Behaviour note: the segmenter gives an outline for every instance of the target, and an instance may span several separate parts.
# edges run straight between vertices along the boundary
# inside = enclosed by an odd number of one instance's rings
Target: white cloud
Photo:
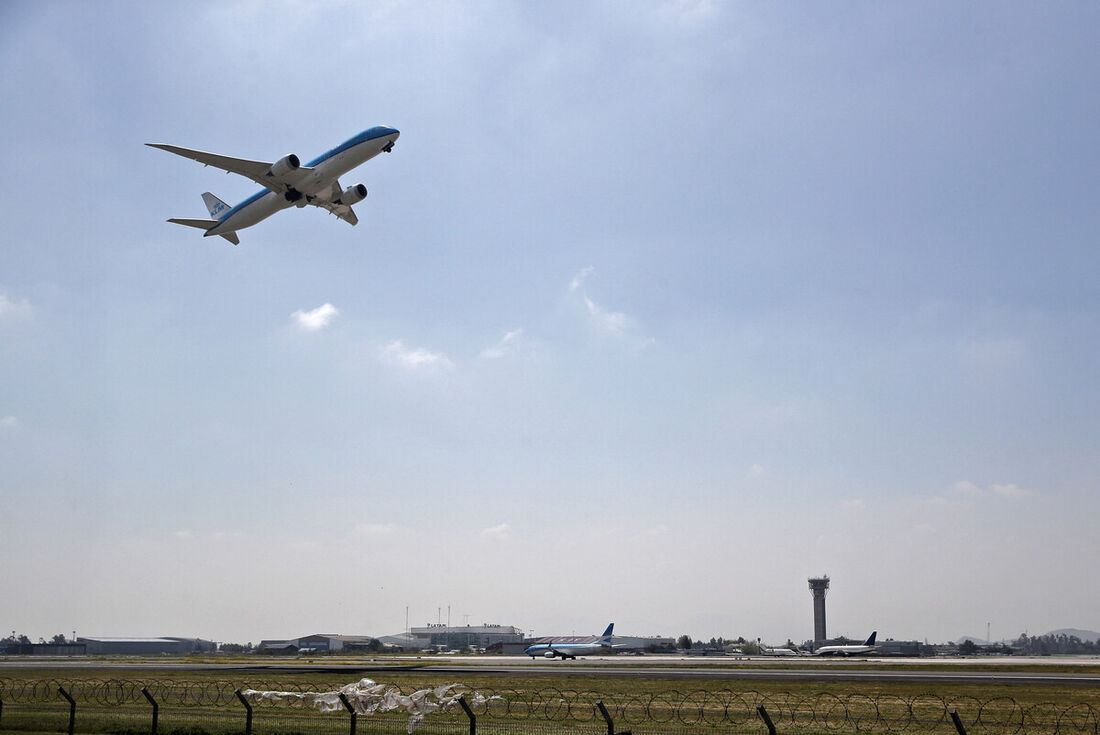
[[[297,326],[303,330],[311,332],[318,331],[328,326],[332,321],[340,312],[333,304],[326,303],[312,310],[308,311],[296,310],[291,316]]]
[[[990,486],[991,491],[996,495],[1003,497],[1016,498],[1033,496],[1035,494],[1033,490],[1026,489],[1010,483],[1011,484],[994,484]]]
[[[590,266],[587,266],[577,273],[570,282],[568,288],[569,292],[574,292],[579,289],[585,279],[594,272],[594,267]]]
[[[1020,487],[1013,483],[999,484],[995,483],[984,488],[972,482],[965,480],[960,480],[952,485],[952,491],[956,494],[972,498],[994,496],[1005,498],[1017,498],[1030,497],[1036,495],[1035,491]]]
[[[510,524],[506,523],[501,523],[501,524],[483,529],[480,533],[481,536],[487,538],[506,538],[510,534],[511,528]]]
[[[0,419],[0,428],[14,428],[18,426],[19,422],[17,418],[13,415],[7,415]]]
[[[523,333],[523,329],[519,328],[508,332],[494,345],[483,350],[479,355],[484,359],[499,359],[514,351],[517,342]]]
[[[765,472],[765,468],[761,465],[757,463],[755,463],[749,467],[746,473],[746,477],[751,478],[757,478],[763,476]]]
[[[964,480],[956,481],[952,486],[952,490],[958,494],[968,496],[977,496],[982,494],[982,489],[972,482]]]
[[[653,337],[646,336],[636,321],[624,312],[606,309],[597,303],[585,293],[580,292],[580,300],[583,305],[588,322],[595,332],[602,337],[616,340],[631,344],[640,351],[654,345],[656,341]],[[586,278],[595,271],[590,265],[578,272],[569,283],[568,290],[570,294],[580,291]]]
[[[411,348],[406,346],[402,340],[393,340],[384,347],[381,354],[383,361],[407,370],[422,371],[427,371],[453,368],[453,363],[444,354],[431,352],[423,348]]]
[[[176,531],[172,535],[176,538],[182,540],[190,540],[194,539],[195,535],[191,530],[185,529],[181,529]]]
[[[32,309],[29,301],[25,299],[17,301],[13,301],[7,297],[4,293],[0,293],[0,321],[10,320],[12,321],[29,317],[31,315]]]
[[[378,536],[391,535],[400,529],[400,525],[393,523],[359,523],[354,528],[355,532],[362,535],[373,536]]]
[[[618,338],[623,336],[629,324],[628,318],[624,313],[605,310],[585,295],[583,299],[593,323],[602,334]]]

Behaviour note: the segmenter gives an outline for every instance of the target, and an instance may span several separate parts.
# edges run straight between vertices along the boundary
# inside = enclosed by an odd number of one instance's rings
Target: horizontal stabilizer
[[[205,230],[210,229],[221,223],[217,220],[209,219],[175,218],[171,218],[166,221],[174,223]],[[239,239],[235,231],[234,232],[219,233],[223,238],[235,245],[239,245]]]
[[[219,220],[208,219],[174,218],[171,218],[166,221],[173,223],[205,230],[207,230],[219,224]]]

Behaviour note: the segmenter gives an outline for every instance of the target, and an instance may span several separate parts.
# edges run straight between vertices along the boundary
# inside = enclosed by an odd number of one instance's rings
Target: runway
[[[951,668],[942,668],[944,659],[866,660],[837,662],[753,660],[747,663],[718,658],[702,661],[697,656],[657,661],[650,658],[597,657],[568,662],[539,660],[531,661],[523,657],[407,657],[363,659],[357,661],[284,659],[269,661],[120,660],[80,659],[29,660],[25,657],[0,659],[0,673],[13,670],[74,669],[110,669],[136,671],[206,671],[284,673],[322,673],[377,678],[390,674],[426,673],[458,677],[464,675],[523,678],[536,677],[559,678],[580,676],[602,678],[730,681],[853,682],[896,682],[950,684],[984,684],[1077,687],[1100,687],[1100,673],[1093,673],[1100,663],[1096,658],[1032,660],[1020,658],[999,660],[957,659],[950,661]],[[1082,667],[1082,672],[1064,671],[1018,670],[1023,666],[1041,666]],[[983,666],[980,671],[967,666]]]

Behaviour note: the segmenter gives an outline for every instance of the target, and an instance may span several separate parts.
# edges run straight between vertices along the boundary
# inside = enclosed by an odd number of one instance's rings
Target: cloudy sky
[[[0,6],[0,149],[6,172],[0,222],[0,632],[199,636],[240,642],[321,632],[384,635],[439,619],[510,624],[541,634],[596,633],[613,619],[623,634],[812,638],[808,575],[830,574],[829,633],[919,639],[1100,627],[1100,589],[1091,570],[1100,554],[1100,255],[1100,75],[1095,54],[1100,7],[1093,3],[728,3],[695,1],[540,3],[6,3]],[[377,123],[401,130],[397,147],[344,179],[370,188],[355,229],[317,209],[286,211],[242,233],[239,248],[164,220],[205,216],[203,190],[235,203],[255,192],[255,184],[142,145],[157,141],[268,161],[292,152],[307,160]]]

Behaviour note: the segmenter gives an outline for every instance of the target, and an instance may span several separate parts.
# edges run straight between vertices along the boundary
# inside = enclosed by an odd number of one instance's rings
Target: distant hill
[[[961,637],[954,641],[956,645],[960,645],[969,640],[970,641],[979,646],[987,646],[992,645],[987,640],[978,637],[966,635]]]
[[[1050,631],[1047,635],[1056,636],[1062,635],[1071,636],[1075,636],[1083,641],[1092,642],[1097,642],[1100,638],[1100,633],[1095,631],[1069,628]]]
[[[1093,630],[1083,630],[1079,628],[1059,628],[1043,635],[1054,636],[1075,636],[1086,643],[1097,643],[1100,639],[1100,634]],[[1011,643],[1016,639],[1002,641],[1000,640],[988,640],[974,636],[964,636],[955,640],[955,644],[959,646],[963,645],[968,640],[972,640],[976,646],[999,646],[1003,643]]]
[[[1100,641],[1100,633],[1095,631],[1070,628],[1052,630],[1044,635],[1053,636],[1074,636],[1084,642],[1096,642]],[[955,642],[958,646],[968,640],[979,646],[1000,645],[1002,641],[997,641],[991,642],[979,637],[967,635],[958,638]],[[1014,638],[1003,642],[1010,643],[1016,639]]]

